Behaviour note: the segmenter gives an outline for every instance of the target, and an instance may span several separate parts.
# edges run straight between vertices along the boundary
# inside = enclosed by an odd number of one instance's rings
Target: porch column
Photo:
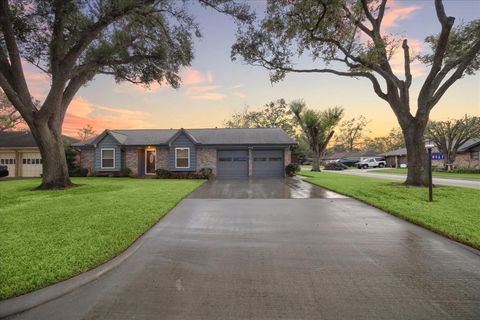
[[[249,147],[248,150],[248,160],[249,158],[248,165],[248,176],[251,177],[253,176],[253,154],[252,147]]]

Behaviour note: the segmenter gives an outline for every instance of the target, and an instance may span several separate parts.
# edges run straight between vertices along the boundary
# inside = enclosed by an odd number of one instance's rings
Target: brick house
[[[456,168],[480,168],[480,162],[479,158],[480,152],[480,139],[470,139],[459,147],[453,166]],[[396,150],[395,150],[382,154],[386,159],[388,167],[400,167],[407,164],[407,153],[406,148],[401,148]],[[440,159],[432,159],[432,166],[437,167],[443,167],[444,161]],[[431,153],[435,156],[441,154],[437,148],[433,148]]]
[[[176,172],[194,172],[204,168],[211,168],[215,176],[224,177],[284,177],[284,167],[291,162],[291,147],[296,144],[281,128],[229,129],[225,128],[205,129],[181,129],[110,130],[106,130],[98,136],[86,141],[77,143],[72,145],[80,152],[80,164],[82,168],[86,168],[90,173],[113,173],[118,172],[125,168],[130,168],[132,176],[142,176],[155,175],[156,169],[164,169]]]

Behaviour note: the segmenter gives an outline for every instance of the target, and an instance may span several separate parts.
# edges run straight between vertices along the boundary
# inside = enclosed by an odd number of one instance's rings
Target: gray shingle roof
[[[277,145],[292,145],[296,143],[280,128],[250,128],[240,129],[218,128],[212,129],[183,129],[195,139],[199,144],[206,145]],[[122,145],[165,145],[182,129],[140,129],[136,130],[108,130]],[[79,147],[91,145],[96,139],[92,139],[87,141],[74,144],[74,146]]]
[[[10,131],[8,132],[0,132],[0,148],[36,148],[37,144],[31,132],[27,131]],[[65,142],[73,143],[78,142],[78,140],[67,136],[62,135]]]
[[[474,147],[478,145],[480,145],[480,138],[473,138],[468,140],[462,145],[460,147],[458,151],[461,152],[463,152],[469,150],[469,149]]]
[[[468,140],[463,144],[459,147],[458,152],[465,152],[474,147],[478,145],[480,145],[480,138],[474,138]],[[381,155],[388,156],[402,156],[407,154],[406,148],[401,148],[399,149],[387,152]],[[432,150],[433,153],[439,153],[438,147],[434,147]]]

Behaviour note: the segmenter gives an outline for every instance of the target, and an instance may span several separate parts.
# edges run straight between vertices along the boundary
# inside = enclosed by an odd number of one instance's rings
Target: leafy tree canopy
[[[278,127],[283,129],[288,134],[293,137],[295,134],[295,130],[293,120],[293,115],[288,105],[284,99],[278,99],[278,100],[267,103],[261,109],[255,110],[249,110],[248,107],[239,112],[235,112],[230,118],[223,123],[228,128],[265,128]]]

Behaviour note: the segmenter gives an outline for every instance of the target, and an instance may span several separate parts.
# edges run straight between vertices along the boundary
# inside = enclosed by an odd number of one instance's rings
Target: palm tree
[[[323,111],[318,111],[306,108],[305,102],[302,100],[298,100],[291,102],[290,107],[295,119],[302,131],[303,137],[307,142],[312,152],[313,156],[312,171],[320,171],[320,157],[330,140],[334,134],[333,128],[338,124],[343,116],[343,108],[339,107],[329,108]]]

